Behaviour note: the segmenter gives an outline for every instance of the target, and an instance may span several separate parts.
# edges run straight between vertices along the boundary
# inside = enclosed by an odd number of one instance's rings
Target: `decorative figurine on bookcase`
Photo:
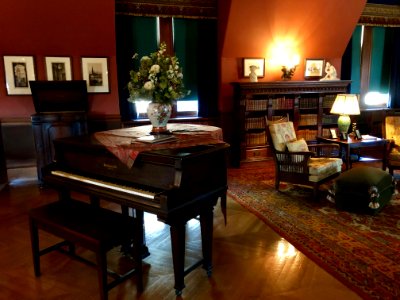
[[[249,78],[250,78],[250,82],[256,82],[258,81],[258,77],[256,73],[256,70],[260,68],[259,67],[255,65],[250,65],[249,67],[250,71]]]
[[[320,80],[320,81],[333,80],[340,80],[337,76],[337,72],[334,66],[328,62],[327,62],[325,66],[325,71],[326,75],[321,79]]]
[[[285,66],[282,66],[282,70],[281,68],[282,74],[281,79],[286,80],[291,80],[296,70],[297,66],[297,65],[294,66],[290,68]]]

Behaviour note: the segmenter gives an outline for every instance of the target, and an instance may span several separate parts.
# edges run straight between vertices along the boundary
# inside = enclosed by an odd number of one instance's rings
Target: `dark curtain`
[[[395,27],[397,28],[392,28],[393,32],[392,51],[393,55],[392,56],[391,66],[390,81],[390,93],[391,97],[390,108],[400,108],[400,27]]]
[[[129,73],[134,67],[137,68],[139,63],[131,58],[136,53],[138,53],[140,57],[156,50],[157,48],[157,26],[155,18],[151,17],[137,17],[120,15],[116,17],[116,42],[117,58],[116,56],[117,66],[118,90],[119,94],[120,110],[122,121],[127,121],[133,119],[136,115],[135,105],[127,101],[129,94],[127,87],[130,77]]]

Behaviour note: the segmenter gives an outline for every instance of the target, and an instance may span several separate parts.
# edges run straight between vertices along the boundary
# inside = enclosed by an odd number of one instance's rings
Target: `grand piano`
[[[114,202],[137,211],[156,214],[159,220],[171,226],[170,230],[176,294],[180,295],[184,287],[184,276],[201,264],[210,277],[212,266],[213,209],[220,197],[222,207],[226,200],[227,180],[227,160],[226,156],[229,145],[222,141],[221,136],[216,137],[214,132],[220,128],[209,126],[172,124],[172,133],[177,137],[174,141],[161,144],[151,144],[135,143],[137,137],[148,131],[147,126],[103,132],[98,134],[58,139],[54,141],[55,162],[44,168],[43,177],[45,184],[59,190],[60,198],[69,199],[71,191],[80,192],[95,198]],[[185,269],[185,225],[187,220],[200,216],[203,260]]]

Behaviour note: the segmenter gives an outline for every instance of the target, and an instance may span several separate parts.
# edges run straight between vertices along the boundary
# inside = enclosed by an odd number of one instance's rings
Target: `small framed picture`
[[[45,61],[47,80],[52,81],[59,81],[72,80],[71,61],[70,57],[45,57]]]
[[[105,57],[82,57],[82,75],[84,80],[86,80],[88,93],[109,93],[110,91],[109,87],[108,64],[108,59]]]
[[[331,138],[335,139],[338,138],[337,134],[336,129],[332,128],[331,130],[330,128]]]
[[[305,79],[309,79],[314,80],[319,79],[322,77],[323,73],[324,63],[324,59],[306,59],[305,62]]]
[[[33,56],[4,56],[4,65],[7,95],[30,95],[31,93],[29,82],[36,79],[35,76],[34,60]]]
[[[250,77],[250,73],[254,72],[257,76],[261,78],[265,76],[265,59],[263,58],[243,58],[243,77]]]
[[[355,131],[356,138],[357,140],[361,140],[362,138],[362,136],[359,130],[357,128]]]

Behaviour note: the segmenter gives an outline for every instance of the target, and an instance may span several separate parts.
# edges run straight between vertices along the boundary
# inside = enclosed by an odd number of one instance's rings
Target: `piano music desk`
[[[222,207],[226,199],[227,181],[227,151],[230,146],[222,141],[222,129],[213,126],[181,124],[168,124],[168,128],[176,137],[175,141],[158,144],[137,143],[136,138],[150,132],[152,126],[143,126],[99,132],[91,136],[71,137],[54,141],[56,162],[46,168],[44,179],[47,184],[58,189],[61,198],[67,200],[70,196],[70,191],[75,191],[119,204],[125,207],[129,207],[141,213],[146,212],[156,214],[158,219],[170,226],[171,243],[175,282],[174,288],[177,295],[181,294],[184,287],[184,276],[200,265],[211,275],[212,265],[213,209],[220,197]],[[188,220],[200,216],[203,260],[185,269],[185,227]]]

